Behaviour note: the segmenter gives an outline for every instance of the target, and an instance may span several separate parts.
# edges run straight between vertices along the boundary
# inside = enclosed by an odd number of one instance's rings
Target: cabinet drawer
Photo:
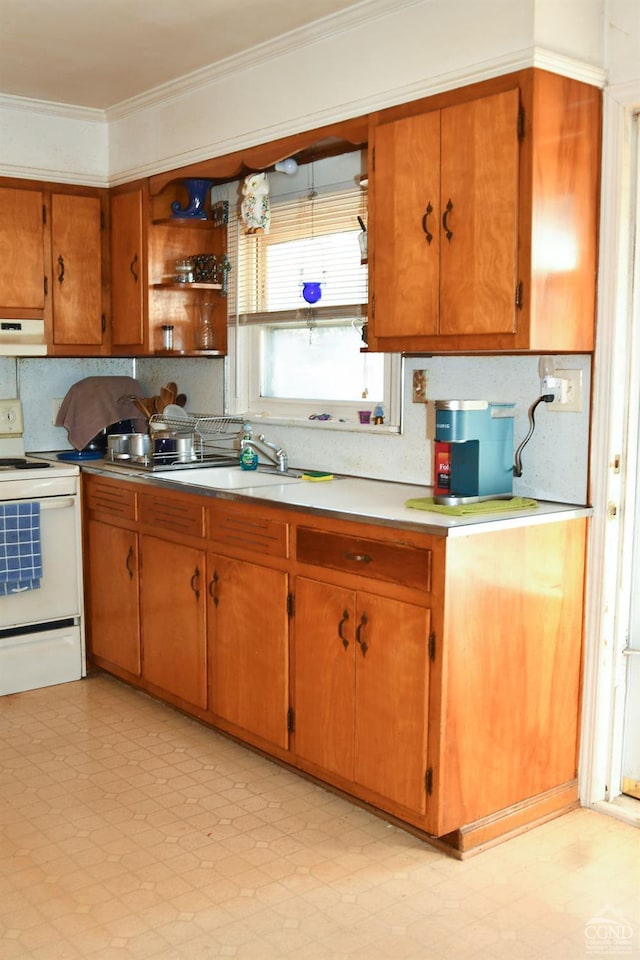
[[[212,504],[208,509],[209,519],[209,540],[214,543],[258,552],[263,555],[285,558],[288,554],[288,524],[284,521],[262,517],[259,511],[244,506]]]
[[[86,502],[89,509],[109,516],[133,521],[137,519],[137,493],[131,488],[122,486],[111,481],[88,477],[85,482]]]
[[[199,503],[176,497],[146,494],[141,498],[140,507],[140,518],[143,524],[148,524],[157,529],[163,529],[187,536],[202,538],[204,534],[204,509]]]
[[[431,588],[432,556],[430,549],[395,543],[367,539],[299,527],[296,535],[297,557],[299,561],[389,582],[429,592]]]

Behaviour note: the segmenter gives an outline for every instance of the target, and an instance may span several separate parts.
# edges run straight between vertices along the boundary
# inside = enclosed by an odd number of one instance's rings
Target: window
[[[274,188],[283,182],[278,176],[272,178],[269,233],[246,235],[242,221],[230,222],[230,258],[235,265],[230,292],[230,323],[236,327],[236,381],[244,384],[237,392],[236,410],[289,419],[304,419],[328,412],[334,420],[357,424],[357,409],[384,405],[386,421],[398,423],[393,393],[398,393],[399,359],[363,352],[363,327],[366,321],[368,271],[366,261],[362,261],[360,240],[366,221],[366,196],[359,187],[360,154],[349,155],[354,173],[349,182],[316,187],[314,182],[294,194],[274,197]],[[331,160],[299,168],[298,177],[314,177],[313,165],[322,174]]]

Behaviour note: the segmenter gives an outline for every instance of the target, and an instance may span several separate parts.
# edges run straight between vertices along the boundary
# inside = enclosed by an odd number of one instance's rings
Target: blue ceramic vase
[[[189,198],[187,206],[183,208],[179,201],[174,201],[171,206],[172,208],[172,217],[177,218],[208,219],[205,205],[207,194],[212,185],[212,181],[207,179],[201,179],[187,178],[182,181],[187,188],[189,193]]]

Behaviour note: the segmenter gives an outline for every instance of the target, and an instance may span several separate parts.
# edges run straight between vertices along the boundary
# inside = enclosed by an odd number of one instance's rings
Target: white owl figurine
[[[269,183],[265,172],[253,173],[245,178],[242,189],[241,215],[244,223],[246,233],[251,234],[269,233],[270,217]]]

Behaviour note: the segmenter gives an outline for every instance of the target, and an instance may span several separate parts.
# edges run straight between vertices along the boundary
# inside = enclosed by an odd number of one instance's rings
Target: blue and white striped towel
[[[0,504],[0,597],[39,588],[42,575],[42,563],[40,529],[40,504],[36,502],[12,503]]]

